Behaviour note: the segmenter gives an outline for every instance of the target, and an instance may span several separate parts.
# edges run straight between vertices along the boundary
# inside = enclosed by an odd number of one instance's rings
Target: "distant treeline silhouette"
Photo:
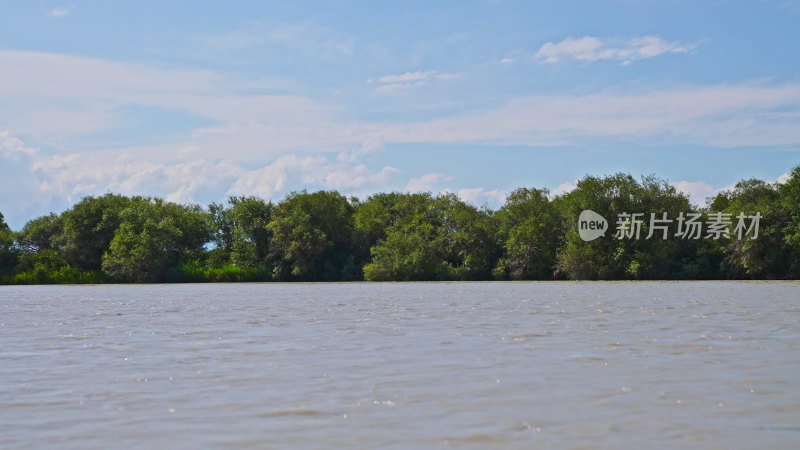
[[[407,193],[378,193],[366,199],[347,198],[336,191],[293,192],[277,204],[255,197],[231,197],[226,205],[181,205],[150,197],[111,194],[86,197],[66,211],[30,220],[18,233],[10,230],[0,213],[0,282],[7,284],[131,282],[282,281],[339,281],[486,280],[621,279],[796,279],[800,274],[800,165],[783,185],[755,179],[740,181],[732,191],[717,193],[703,209],[694,209],[687,198],[664,180],[649,175],[638,180],[627,174],[583,178],[571,192],[551,197],[546,189],[524,188],[513,190],[502,207],[495,211],[466,204],[453,194]],[[761,215],[758,236],[687,239],[671,231],[665,240],[660,232],[647,240],[650,213],[673,218],[694,210],[706,218],[713,213]],[[591,210],[608,219],[611,230],[603,237],[586,243],[579,236],[577,222],[582,210]],[[645,213],[640,239],[614,238],[614,228],[619,213]]]

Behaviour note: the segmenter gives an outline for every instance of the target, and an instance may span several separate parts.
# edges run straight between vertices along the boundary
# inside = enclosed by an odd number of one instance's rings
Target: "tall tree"
[[[692,212],[687,197],[679,193],[665,181],[649,176],[643,178],[641,184],[628,174],[617,174],[600,178],[588,175],[578,182],[576,189],[555,199],[566,225],[565,244],[557,254],[557,270],[572,279],[646,279],[678,277],[683,268],[682,261],[694,252],[695,241],[675,237],[674,227],[665,240],[660,232],[648,240],[651,213],[660,220],[666,212],[669,220],[676,220],[680,213]],[[604,237],[586,243],[580,238],[577,227],[578,217],[583,210],[592,210],[607,219],[609,229]],[[643,214],[638,237],[617,239],[614,235],[619,214]]]
[[[14,233],[5,222],[3,214],[0,212],[0,276],[12,273],[17,263],[18,254],[18,250],[14,244]]]
[[[731,222],[731,237],[720,240],[719,244],[725,256],[729,274],[738,278],[779,278],[796,277],[798,273],[797,260],[791,246],[791,229],[791,206],[782,201],[782,193],[778,186],[757,179],[739,181],[732,191],[719,193],[710,206],[710,212],[728,214]],[[755,227],[750,230],[755,214],[759,216],[757,238]],[[745,228],[741,232],[741,237],[734,231],[741,220]],[[784,199],[792,187],[783,189]],[[740,219],[736,218],[741,214],[745,215]]]
[[[51,214],[33,219],[27,222],[23,228],[17,235],[17,241],[21,249],[27,252],[36,252],[51,249],[58,249],[59,244],[58,240],[63,231],[63,221],[56,214]]]
[[[276,261],[275,276],[280,280],[330,281],[359,279],[360,276],[355,256],[355,244],[353,238],[353,206],[344,196],[334,191],[321,191],[310,193],[302,191],[292,193],[275,207],[269,227],[273,234],[273,251]]]
[[[53,270],[67,265],[60,243],[60,239],[63,233],[63,220],[58,216],[51,214],[30,220],[17,235],[17,243],[21,251],[19,261],[19,271],[28,271],[36,269],[44,271]]]
[[[516,280],[529,279],[552,279],[555,269],[556,252],[559,247],[564,230],[559,211],[548,199],[548,191],[544,189],[535,189],[521,188],[513,191],[508,197],[505,204],[496,214],[500,237],[504,253],[494,272],[495,278]]]
[[[365,279],[376,281],[437,280],[457,279],[470,280],[487,278],[499,254],[494,235],[494,225],[488,213],[466,204],[453,194],[441,195],[435,198],[428,193],[416,194],[405,194],[391,198],[391,207],[374,207],[370,209],[372,222],[359,217],[359,224],[372,224],[371,235],[376,240],[371,249],[372,259],[364,268]]]
[[[232,197],[228,200],[232,207],[228,211],[232,226],[231,243],[231,261],[240,268],[267,268],[273,232],[268,226],[272,218],[274,207],[272,203],[256,197]]]
[[[112,277],[139,282],[151,282],[164,281],[170,268],[176,268],[182,260],[195,257],[203,250],[203,245],[211,239],[210,218],[199,206],[185,206],[172,203],[167,203],[160,199],[140,199],[129,204],[120,214],[120,224],[102,260],[103,271]]]
[[[790,173],[790,178],[779,188],[779,192],[782,206],[786,214],[783,232],[785,240],[792,252],[792,258],[791,271],[795,277],[800,276],[800,164],[792,169]]]
[[[133,202],[142,202],[142,197],[129,198],[118,194],[107,194],[100,197],[87,196],[61,215],[62,225],[62,232],[58,239],[66,261],[72,266],[88,270],[101,270],[104,256],[121,222],[121,212]]]

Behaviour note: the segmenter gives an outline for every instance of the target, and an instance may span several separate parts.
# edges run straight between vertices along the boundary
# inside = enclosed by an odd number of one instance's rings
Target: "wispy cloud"
[[[164,162],[178,160],[181,149],[192,148],[194,157],[215,160],[222,157],[258,165],[292,152],[339,153],[341,162],[354,162],[365,155],[395,143],[476,143],[542,145],[573,144],[590,136],[645,142],[658,138],[659,142],[680,142],[720,147],[800,145],[800,84],[747,83],[681,87],[634,92],[608,91],[578,95],[545,95],[512,98],[502,105],[469,113],[440,114],[424,121],[359,121],[343,117],[344,106],[323,102],[307,96],[253,93],[250,81],[235,80],[213,71],[176,69],[57,54],[0,50],[0,96],[7,108],[0,108],[0,123],[20,135],[31,136],[36,144],[62,145],[60,139],[121,127],[119,111],[127,106],[145,106],[181,112],[211,123],[154,150],[135,151]],[[382,76],[372,82],[382,85],[410,84],[448,78],[449,74],[427,71]]]
[[[214,125],[195,130],[182,145],[191,144],[207,157],[215,157],[223,147],[229,158],[267,160],[289,151],[337,151],[364,141],[369,135],[335,120],[333,107],[307,97],[294,95],[252,93],[250,81],[241,82],[210,71],[170,69],[98,59],[45,53],[0,50],[0,95],[5,104],[13,107],[0,109],[0,123],[20,134],[34,136],[38,143],[120,127],[119,110],[129,106],[146,106],[182,112],[211,121]]]
[[[281,24],[257,22],[249,26],[221,34],[199,38],[200,42],[210,47],[225,51],[244,49],[250,47],[266,45],[278,45],[297,50],[303,53],[321,57],[325,59],[334,59],[352,55],[354,51],[355,41],[353,37],[327,28],[304,23],[292,24]]]
[[[45,10],[45,14],[51,17],[60,18],[69,15],[74,8],[73,5],[69,7],[54,7],[46,11]]]
[[[358,148],[347,150],[340,152],[337,158],[339,161],[348,162],[353,162],[368,154],[383,152],[385,149],[385,145],[383,139],[378,136],[371,136],[364,140]]]
[[[541,46],[535,56],[536,60],[546,63],[555,63],[572,60],[588,62],[599,61],[617,61],[624,65],[629,64],[633,61],[652,58],[663,54],[678,53],[687,53],[697,45],[667,41],[658,36],[650,35],[625,40],[602,40],[596,37],[588,36],[578,38],[569,37],[559,42],[548,42]]]
[[[377,78],[378,90],[388,91],[411,88],[421,86],[426,84],[432,80],[447,80],[459,77],[459,74],[449,73],[440,73],[437,71],[417,71],[415,72],[408,72],[396,75],[385,75]],[[366,81],[369,83],[376,83],[375,79],[371,78]]]
[[[484,143],[500,143],[534,145],[561,145],[575,142],[588,136],[595,136],[642,140],[658,137],[676,142],[688,142],[719,147],[762,146],[791,146],[800,144],[800,85],[779,85],[739,84],[678,88],[639,93],[609,92],[570,96],[541,96],[517,98],[500,107],[469,115],[436,118],[426,122],[413,124],[386,124],[382,131],[387,142]]]

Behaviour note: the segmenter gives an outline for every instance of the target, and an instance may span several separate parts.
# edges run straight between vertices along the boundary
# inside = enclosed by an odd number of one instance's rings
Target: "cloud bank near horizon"
[[[513,187],[546,187],[555,195],[568,191],[582,175],[621,172],[665,175],[696,202],[747,175],[773,180],[800,162],[800,61],[788,57],[797,39],[796,14],[771,1],[756,6],[726,3],[698,12],[694,20],[674,14],[676,5],[655,4],[637,8],[579,1],[586,15],[568,21],[561,18],[570,6],[523,4],[514,9],[492,2],[467,2],[452,16],[425,4],[411,9],[379,4],[369,9],[323,3],[315,4],[313,17],[292,8],[279,11],[256,2],[223,8],[207,3],[190,16],[176,5],[162,4],[158,22],[142,8],[125,4],[91,5],[78,0],[69,5],[21,3],[2,7],[9,21],[0,32],[0,210],[17,226],[31,217],[62,209],[83,196],[114,192],[156,195],[175,201],[207,203],[240,194],[279,199],[294,189],[333,189],[362,197],[374,192],[398,190],[452,192],[475,204],[498,207]],[[753,28],[721,26],[747,19]],[[722,25],[716,28],[701,25],[710,19]],[[648,20],[655,14],[663,19],[657,26]]]

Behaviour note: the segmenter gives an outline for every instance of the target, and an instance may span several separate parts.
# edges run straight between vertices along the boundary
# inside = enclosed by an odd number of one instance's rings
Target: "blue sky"
[[[544,187],[556,193],[568,191],[581,176],[628,172],[636,176],[653,173],[670,181],[698,202],[746,177],[778,181],[800,161],[800,1],[588,1],[360,2],[140,1],[0,2],[0,210],[15,230],[31,218],[64,209],[84,196],[115,192],[161,196],[173,201],[208,203],[243,194],[278,200],[293,189],[332,189],[362,197],[381,190],[452,191],[468,201],[497,208],[510,190],[521,186]]]

